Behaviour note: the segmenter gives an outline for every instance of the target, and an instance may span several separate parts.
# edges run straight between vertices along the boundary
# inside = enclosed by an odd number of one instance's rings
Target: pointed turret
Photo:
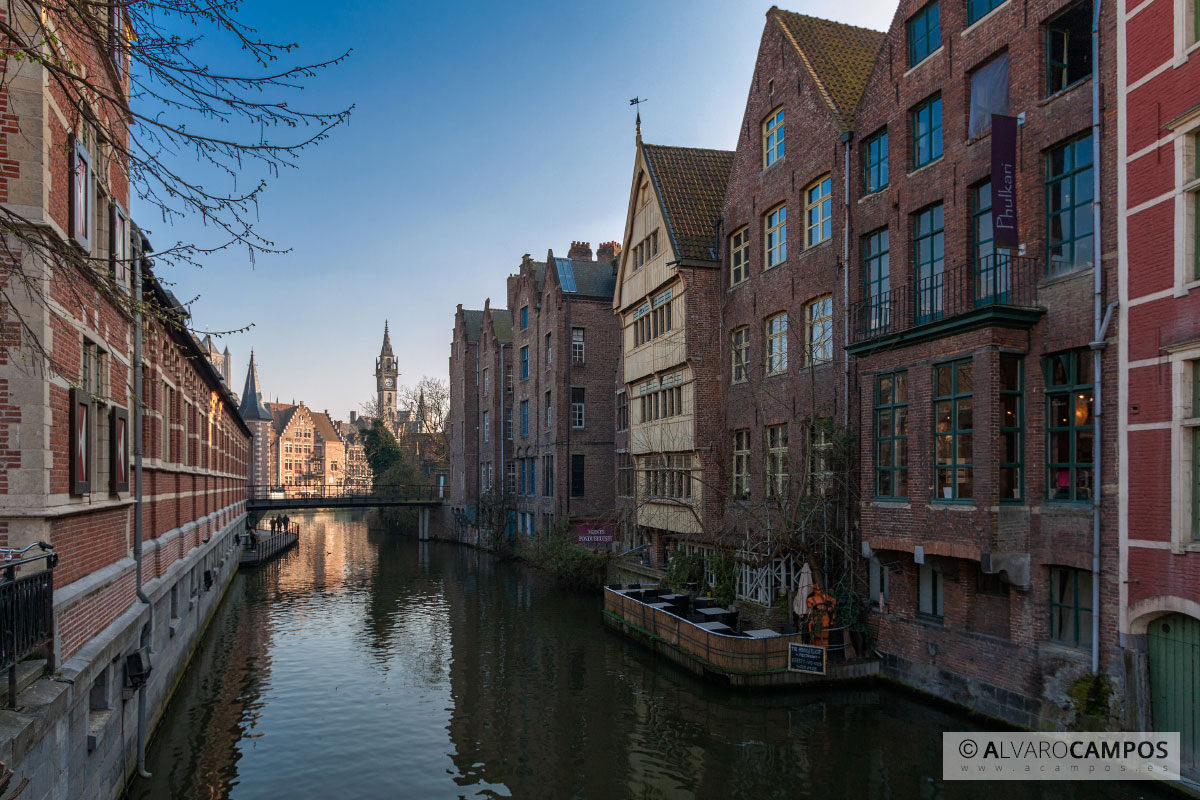
[[[253,350],[251,353],[245,386],[241,400],[240,413],[244,421],[270,421],[272,416],[263,403]]]
[[[388,323],[385,319],[385,329],[383,343],[381,350],[381,356],[393,356],[393,351],[390,341],[390,337]]]

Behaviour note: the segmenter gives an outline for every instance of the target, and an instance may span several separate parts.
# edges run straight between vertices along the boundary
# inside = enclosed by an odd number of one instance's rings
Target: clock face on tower
[[[390,377],[384,379],[384,385],[389,388],[393,387],[394,380]]]

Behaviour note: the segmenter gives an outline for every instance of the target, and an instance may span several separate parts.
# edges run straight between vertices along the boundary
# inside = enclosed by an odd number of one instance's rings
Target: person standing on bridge
[[[283,528],[284,532],[290,531],[290,516],[284,515],[282,520],[283,524]]]

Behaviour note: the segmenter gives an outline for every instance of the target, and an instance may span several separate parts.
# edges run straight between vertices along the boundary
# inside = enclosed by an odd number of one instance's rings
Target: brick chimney
[[[619,254],[621,249],[619,244],[614,241],[601,243],[597,249],[597,261],[608,263],[615,261]]]
[[[592,250],[589,242],[585,242],[573,241],[567,257],[571,259],[588,260],[592,260]]]

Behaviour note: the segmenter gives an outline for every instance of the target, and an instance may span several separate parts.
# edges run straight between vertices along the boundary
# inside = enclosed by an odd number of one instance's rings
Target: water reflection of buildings
[[[595,598],[559,592],[536,576],[477,552],[460,550],[443,555],[445,592],[451,619],[452,660],[449,679],[453,701],[449,729],[459,785],[502,784],[514,796],[659,797],[785,797],[818,795],[830,798],[929,798],[940,794],[940,731],[949,729],[954,719],[887,692],[842,690],[837,693],[736,693],[708,685],[605,632],[598,620],[595,630],[580,630],[582,605],[594,616]],[[915,729],[933,733],[914,737]]]
[[[152,784],[135,783],[128,796],[132,800],[147,800],[164,796],[162,786],[169,786],[169,797],[179,800],[204,800],[227,797],[238,778],[237,763],[241,757],[239,745],[255,725],[263,689],[269,683],[271,663],[268,652],[273,628],[267,604],[252,598],[262,591],[252,584],[271,581],[281,562],[275,562],[256,574],[238,576],[230,590],[232,596],[218,610],[155,731],[147,767],[155,777]],[[244,581],[252,581],[247,590],[248,598],[242,598]]]

